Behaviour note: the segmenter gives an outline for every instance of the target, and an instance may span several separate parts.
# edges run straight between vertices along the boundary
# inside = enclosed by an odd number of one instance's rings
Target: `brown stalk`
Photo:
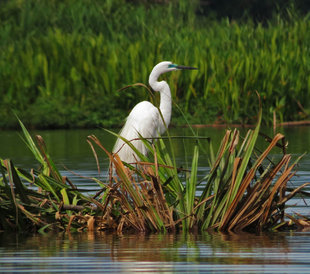
[[[301,231],[302,230],[306,228],[308,229],[310,226],[310,225],[309,221],[297,219],[290,215],[286,214],[285,215],[285,216],[292,220],[298,227]]]
[[[67,176],[63,176],[62,179],[63,183],[65,184],[67,181],[68,183],[71,187],[73,189],[77,190],[77,188],[71,181]]]
[[[94,231],[95,229],[95,218],[96,217],[92,216],[87,220],[87,230],[90,231]]]
[[[90,146],[96,161],[98,172],[99,177],[101,173],[100,170],[100,166],[97,153],[96,152],[93,145],[90,141],[91,140],[86,140],[87,142]]]
[[[280,205],[284,204],[294,196],[298,193],[299,193],[301,189],[302,189],[308,185],[310,184],[310,183],[306,183],[302,185],[292,191],[291,192],[291,193],[281,199],[280,200],[278,203],[278,205]]]
[[[241,199],[245,192],[255,175],[255,173],[257,169],[261,164],[264,159],[265,159],[272,149],[277,143],[280,140],[285,137],[283,135],[278,133],[273,139],[266,150],[265,150],[257,160],[255,164],[246,175],[240,186],[235,198],[234,199],[231,204],[224,216],[223,221],[221,225],[221,229],[224,230],[226,229],[237,207],[237,205]],[[229,224],[229,230],[231,230],[233,225]]]
[[[241,158],[240,157],[236,157],[234,161],[233,171],[231,180],[231,184],[228,197],[231,196],[233,190],[235,186],[235,182],[238,168],[240,164],[241,160]]]
[[[154,163],[148,162],[137,161],[136,163],[140,164],[138,165],[149,166],[154,166]],[[161,167],[169,169],[175,169],[175,167],[170,166],[161,164],[157,164],[158,167]],[[190,172],[190,170],[188,169],[181,168],[177,168],[177,171],[180,172]]]
[[[263,216],[262,223],[265,223],[268,217],[268,214],[270,210],[271,206],[271,205],[274,201],[274,197],[278,189],[281,185],[281,184],[285,183],[289,180],[294,176],[294,173],[291,173],[292,168],[293,170],[294,165],[291,166],[291,167],[282,174],[274,186],[272,190],[268,200],[264,207],[264,211],[265,213]]]
[[[126,195],[123,195],[123,199],[122,200],[127,206],[128,210],[130,210],[130,216],[132,216],[135,224],[139,227],[139,231],[146,231],[145,226],[143,214],[140,208],[142,208],[143,204],[138,204],[136,203],[136,199],[132,199],[135,204],[135,207],[132,211],[131,207],[126,199]],[[131,181],[129,177],[128,176],[128,171],[129,171],[123,164],[121,160],[117,154],[115,154],[112,158],[114,163],[113,163],[119,178],[126,178],[126,180]],[[141,195],[138,190],[137,194],[139,195],[141,202]],[[133,182],[135,185],[136,188],[137,186],[134,180]],[[134,193],[128,193],[131,195]]]
[[[66,229],[67,232],[70,232],[71,227],[72,223],[76,217],[77,216],[74,215],[70,216],[69,222]]]
[[[162,219],[165,225],[165,227],[168,227],[174,230],[174,222],[172,214],[174,213],[169,209],[169,208],[162,190],[161,184],[159,182],[157,177],[155,176],[150,175],[151,177],[151,181],[154,194],[154,200],[155,204],[156,212],[161,215],[161,219]]]
[[[242,207],[239,211],[236,216],[235,215],[229,229],[232,230],[235,225],[243,218],[249,218],[247,217],[242,217],[245,215],[245,216],[249,216],[249,214],[248,214],[244,215],[247,210],[252,210],[249,208],[259,208],[259,205],[257,204],[257,200],[260,201],[258,198],[262,196],[262,192],[266,191],[271,183],[273,179],[281,168],[285,163],[285,159],[283,157],[282,159],[269,175],[265,182],[257,182],[253,188],[252,189],[251,193],[248,198],[244,202]],[[261,210],[262,214],[265,211]]]
[[[117,227],[117,233],[120,234],[122,233],[125,221],[125,218],[121,218],[121,219]]]
[[[16,200],[14,189],[14,185],[13,178],[11,176],[11,172],[9,172],[10,168],[10,161],[6,159],[3,162],[5,167],[6,167],[8,173],[10,186],[11,193],[13,201],[15,205],[15,217],[16,223],[17,225],[19,221],[18,214],[18,204]]]
[[[107,154],[111,161],[114,159],[111,153],[107,150],[105,148],[101,143],[98,138],[94,135],[90,135],[86,138],[90,140],[91,140],[96,144]]]
[[[155,220],[156,218],[152,209],[150,208],[155,208],[160,215],[163,222],[167,217],[161,213],[165,212],[169,209],[163,210],[163,205],[166,205],[166,201],[164,200],[164,196],[159,183],[155,189],[155,185],[157,182],[155,175],[150,173],[152,179],[150,183],[152,184],[151,190],[148,189],[146,183],[142,184],[142,182],[138,187],[136,180],[131,180],[128,176],[126,172],[128,170],[122,163],[117,154],[115,154],[113,164],[120,179],[124,176],[127,176],[125,179],[132,182],[134,186],[138,200],[133,199],[134,204],[137,201],[143,201],[142,204],[135,204],[136,213],[138,218],[135,221],[135,223],[139,223],[140,231],[145,231],[145,227],[144,222],[148,223],[149,222],[154,228],[158,230],[157,224]],[[147,193],[151,193],[152,192],[154,197],[150,200],[150,195]],[[171,219],[172,214],[171,213],[169,219]],[[158,167],[157,168],[157,174],[158,172]],[[161,203],[158,202],[160,199]],[[157,163],[154,164],[158,166]]]
[[[194,212],[197,208],[198,208],[203,204],[210,200],[210,199],[214,198],[214,195],[212,195],[208,197],[202,201],[197,204],[193,209]]]
[[[242,216],[242,218],[240,218],[237,224],[233,227],[233,231],[241,231],[246,227],[253,223],[262,215],[262,211],[261,206],[263,205],[259,205],[263,202],[259,203],[255,206],[251,208],[253,209],[246,215]]]
[[[239,142],[239,132],[236,128],[233,133],[232,141],[230,146],[229,151],[232,153],[235,149]]]
[[[155,174],[156,178],[159,178],[158,168],[158,164],[157,153],[155,147],[155,146],[153,143],[152,145],[153,150],[154,158]]]
[[[169,209],[162,187],[161,183],[160,182],[158,170],[158,166],[157,153],[154,144],[152,145],[154,153],[155,176],[151,177],[152,178],[151,182],[152,180],[153,187],[157,194],[160,205],[162,205],[164,208],[163,212],[166,212],[166,216],[169,222],[169,227],[174,230],[175,228],[173,217],[173,211]]]
[[[149,221],[153,227],[157,230],[158,230],[158,228],[155,221],[153,220],[157,217],[155,215],[154,217],[154,212],[151,210],[149,209],[153,206],[157,207],[150,201],[155,199],[150,199],[150,195],[147,193],[149,192],[146,187],[145,184],[141,184],[141,188],[140,192],[138,189],[139,194],[141,197],[142,200],[143,198],[144,204],[142,208],[141,206],[141,210],[145,213],[140,215],[144,215],[146,217],[144,217],[146,222]],[[150,191],[151,193],[151,190]]]
[[[147,173],[151,178],[150,184],[151,188],[146,194],[150,194],[146,196],[151,196],[151,199],[148,199],[148,203],[150,204],[150,209],[152,206],[155,210],[155,211],[160,217],[166,227],[171,227],[173,223],[172,214],[168,207],[160,184],[158,181],[159,180],[154,174],[152,169],[149,169]],[[152,216],[155,218],[156,220],[156,216]],[[157,229],[160,230],[159,226]]]
[[[221,145],[219,151],[218,156],[215,162],[211,171],[210,172],[211,175],[213,172],[218,166],[226,149],[227,145],[228,141],[229,143],[229,138],[231,134],[231,130],[226,130],[225,136],[224,137],[221,143]]]
[[[18,205],[19,209],[27,216],[29,220],[30,220],[34,223],[36,224],[40,224],[40,223],[44,225],[48,224],[47,223],[43,221],[39,218],[35,216],[25,209],[23,205],[19,204]]]
[[[62,178],[54,171],[46,153],[46,145],[42,136],[38,135],[36,135],[37,142],[40,150],[43,155],[44,159],[48,166],[50,175],[51,174],[54,179],[58,181],[62,181]]]

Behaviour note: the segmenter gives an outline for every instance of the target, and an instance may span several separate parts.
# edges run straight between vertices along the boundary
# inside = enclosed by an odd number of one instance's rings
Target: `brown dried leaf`
[[[94,231],[95,229],[95,220],[94,216],[91,216],[87,221],[87,227],[88,231]]]

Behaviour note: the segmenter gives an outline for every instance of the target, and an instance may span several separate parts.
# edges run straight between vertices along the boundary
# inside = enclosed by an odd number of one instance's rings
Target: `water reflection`
[[[61,272],[65,273],[82,272],[122,272],[126,273],[137,272],[199,272],[216,272],[245,273],[265,271],[272,273],[298,273],[300,269],[305,270],[310,270],[310,233],[283,233],[256,235],[250,234],[228,235],[216,233],[212,234],[207,233],[201,234],[182,234],[122,235],[99,233],[82,233],[80,234],[51,234],[43,236],[39,235],[28,237],[14,236],[10,238],[1,234],[0,239],[0,272]]]

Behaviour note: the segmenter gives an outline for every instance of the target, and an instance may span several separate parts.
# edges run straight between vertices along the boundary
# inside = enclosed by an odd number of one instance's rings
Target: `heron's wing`
[[[136,133],[139,134],[138,133],[145,138],[150,138],[155,137],[157,136],[158,128],[160,120],[161,119],[157,108],[151,103],[147,101],[144,101],[136,105],[129,115],[126,124],[129,123],[132,128],[136,129]]]
[[[158,133],[158,128],[161,118],[159,114],[158,110],[154,105],[147,101],[143,101],[136,105],[130,113],[128,117],[124,126],[119,134],[125,138],[129,141],[142,153],[146,156],[147,150],[142,141],[140,140],[133,140],[140,138],[139,134],[145,138],[152,138],[157,137]],[[124,144],[124,140],[118,139],[113,149],[114,154],[116,151],[122,160],[128,163],[135,162],[140,159],[137,156],[128,145]]]

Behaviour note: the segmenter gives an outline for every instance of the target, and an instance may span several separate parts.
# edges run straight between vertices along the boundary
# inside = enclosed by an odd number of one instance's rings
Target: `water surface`
[[[83,233],[70,235],[64,234],[35,235],[27,238],[15,236],[11,238],[0,236],[0,273],[12,272],[41,273],[133,273],[216,273],[306,273],[310,271],[310,233],[295,233],[281,233],[258,235],[249,234],[231,235],[226,235],[218,233],[193,235],[172,234],[164,235],[157,234],[147,235],[140,234],[130,235],[123,235]]]

